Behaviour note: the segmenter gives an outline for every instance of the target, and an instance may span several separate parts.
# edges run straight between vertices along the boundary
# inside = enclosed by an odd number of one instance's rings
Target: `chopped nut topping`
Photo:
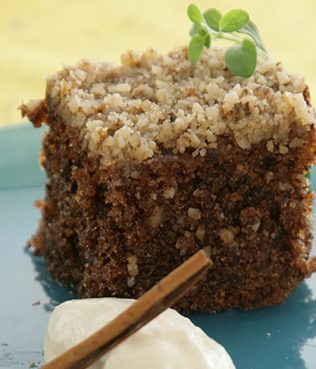
[[[127,270],[131,278],[132,277],[136,277],[138,274],[139,273],[137,261],[137,257],[136,255],[132,255],[127,257]]]
[[[236,234],[229,229],[227,228],[223,228],[219,230],[219,235],[221,239],[222,239],[225,244],[230,244],[234,241],[235,235]]]
[[[203,240],[205,236],[205,229],[203,225],[199,225],[196,230],[195,234],[196,238],[200,241],[204,241]]]
[[[85,141],[90,155],[101,157],[101,165],[106,166],[128,159],[143,161],[152,157],[163,149],[171,150],[175,153],[183,153],[188,149],[192,149],[192,156],[205,156],[208,148],[216,148],[218,135],[230,136],[242,149],[249,149],[252,145],[264,140],[268,151],[272,152],[277,148],[279,153],[286,154],[290,149],[304,145],[304,134],[315,122],[315,112],[305,99],[308,91],[303,78],[295,74],[290,74],[285,71],[281,64],[259,57],[255,74],[247,79],[232,75],[225,67],[224,59],[225,49],[213,48],[204,49],[198,65],[194,69],[188,60],[186,48],[176,48],[166,55],[150,48],[141,54],[131,51],[121,56],[121,66],[113,66],[107,63],[100,63],[85,59],[73,67],[68,66],[48,79],[47,94],[57,113],[63,116],[69,124],[75,125]],[[29,115],[36,103],[31,102],[22,109]]]
[[[168,188],[168,189],[164,191],[163,196],[164,198],[168,199],[172,199],[174,197],[176,190],[175,192],[175,188],[171,187],[173,188]]]
[[[266,145],[266,147],[267,151],[272,153],[273,151],[274,153],[274,144],[272,140],[269,140]]]
[[[201,217],[201,213],[199,209],[193,208],[189,208],[188,211],[188,215],[191,219],[196,220],[200,219]]]
[[[156,207],[153,214],[149,219],[149,221],[150,225],[154,228],[158,228],[161,223],[163,219],[163,208],[161,207]]]
[[[280,145],[279,148],[279,152],[284,155],[285,154],[287,154],[289,150],[286,146],[282,145]]]

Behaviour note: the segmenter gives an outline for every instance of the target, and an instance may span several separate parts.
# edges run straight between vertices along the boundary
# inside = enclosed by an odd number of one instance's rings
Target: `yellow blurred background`
[[[191,26],[186,14],[187,5],[192,1],[178,0],[14,0],[0,0],[0,125],[14,123],[22,120],[16,107],[23,101],[44,96],[45,77],[58,69],[64,64],[74,63],[84,56],[118,62],[121,53],[127,49],[141,50],[151,46],[167,51],[175,45],[189,43],[188,31]],[[282,60],[287,69],[304,74],[311,89],[312,99],[316,106],[316,52],[315,48],[316,28],[316,0],[239,0],[196,0],[195,2],[203,11],[210,7],[216,7],[223,12],[235,8],[242,8],[248,11],[259,28],[262,37],[273,59]]]

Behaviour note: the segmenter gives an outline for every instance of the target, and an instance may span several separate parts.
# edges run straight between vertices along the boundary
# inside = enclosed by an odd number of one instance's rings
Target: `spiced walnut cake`
[[[178,309],[193,311],[216,311],[235,308],[248,309],[281,303],[301,281],[316,270],[316,259],[310,256],[312,233],[311,227],[312,193],[306,174],[315,157],[315,113],[311,106],[308,88],[301,76],[287,73],[279,62],[259,58],[255,74],[247,79],[233,76],[225,66],[223,49],[204,50],[200,60],[194,68],[188,60],[186,48],[178,48],[165,55],[151,49],[141,54],[130,52],[123,55],[121,65],[117,66],[85,59],[73,67],[66,67],[48,79],[45,99],[22,105],[22,112],[38,127],[43,121],[50,127],[44,137],[41,163],[47,174],[46,196],[42,204],[42,219],[38,230],[31,242],[37,252],[46,258],[49,271],[58,282],[74,286],[80,297],[110,296],[138,297],[168,273],[200,248],[207,248],[214,263],[206,277],[177,304]]]

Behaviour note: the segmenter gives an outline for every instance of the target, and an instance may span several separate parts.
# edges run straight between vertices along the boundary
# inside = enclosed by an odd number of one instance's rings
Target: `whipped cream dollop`
[[[194,325],[191,321],[172,309],[168,309],[91,366],[94,369],[193,369],[235,369],[233,362],[223,346],[207,336],[201,329]],[[48,362],[74,345],[88,337],[127,308],[135,300],[112,298],[95,298],[97,299],[74,300],[65,302],[57,307],[52,314],[49,321],[44,344],[44,360]]]

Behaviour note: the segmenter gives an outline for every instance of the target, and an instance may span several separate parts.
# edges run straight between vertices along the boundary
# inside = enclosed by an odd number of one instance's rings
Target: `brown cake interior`
[[[57,119],[50,122],[50,130],[44,141],[44,166],[49,178],[41,226],[33,241],[36,248],[45,255],[50,273],[60,282],[73,285],[81,297],[111,296],[138,297],[178,265],[200,248],[208,247],[214,264],[207,277],[187,296],[178,303],[178,308],[188,310],[216,311],[233,308],[249,309],[282,302],[288,295],[314,268],[309,259],[311,243],[310,215],[313,197],[307,180],[301,174],[313,160],[314,137],[304,148],[295,150],[285,156],[268,153],[262,143],[249,150],[238,149],[225,138],[221,139],[217,149],[209,150],[206,156],[194,158],[188,153],[177,155],[166,152],[143,163],[131,162],[101,170],[97,160],[91,160],[84,151],[78,149],[82,145],[74,129]]]

